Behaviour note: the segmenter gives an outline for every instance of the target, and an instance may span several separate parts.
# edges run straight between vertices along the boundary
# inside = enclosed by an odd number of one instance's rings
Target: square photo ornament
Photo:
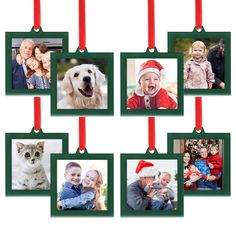
[[[68,153],[68,134],[64,133],[43,133],[41,129],[36,133],[33,127],[31,133],[6,133],[6,196],[18,196],[22,195],[25,196],[32,195],[36,196],[49,195],[51,188],[51,170],[50,161],[53,153]]]
[[[51,55],[55,53],[68,51],[68,32],[43,32],[42,27],[37,32],[33,26],[30,32],[6,32],[5,37],[6,35],[6,95],[34,95],[51,94]]]
[[[196,196],[202,195],[217,196],[230,196],[231,183],[230,170],[230,133],[205,133],[203,129],[199,133],[194,129],[193,133],[168,133],[168,152],[181,154],[183,159],[183,174],[182,185],[184,189],[184,194]]]
[[[179,154],[158,154],[157,152],[151,153],[148,151],[144,154],[121,154],[121,216],[133,217],[138,216],[144,216],[148,217],[153,216],[183,216],[183,199],[182,176],[183,176],[182,161]]]
[[[51,113],[54,115],[113,115],[113,53],[90,53],[86,50],[82,52],[78,49],[76,53],[61,53],[52,55],[52,85],[51,108]]]
[[[189,95],[227,95],[231,94],[231,36],[230,32],[206,32],[202,26],[201,32],[194,28],[193,32],[168,32],[168,52],[182,53],[184,57],[184,74],[182,78],[184,81],[184,94]],[[200,50],[200,54],[196,51]]]
[[[172,53],[158,53],[156,47],[152,53],[149,49],[144,53],[121,53],[121,115],[144,115],[148,116],[159,115],[183,115],[183,85],[182,81],[183,73],[183,61],[182,54]]]
[[[113,154],[88,154],[86,149],[84,153],[77,152],[76,154],[62,154],[64,155],[56,154],[51,157],[52,174],[51,208],[51,216],[102,216],[113,216]]]

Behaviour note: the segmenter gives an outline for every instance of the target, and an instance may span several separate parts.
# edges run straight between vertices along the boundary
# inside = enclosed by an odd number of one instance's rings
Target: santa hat
[[[157,175],[159,171],[157,169],[154,165],[153,163],[142,160],[140,160],[136,168],[136,174],[140,177],[150,177],[155,176]]]
[[[162,74],[163,75],[165,74],[164,69],[164,68],[158,61],[154,60],[149,60],[147,61],[142,64],[141,64],[137,79],[139,83],[140,78],[146,73],[151,72],[152,72],[158,75],[159,79],[160,78]]]

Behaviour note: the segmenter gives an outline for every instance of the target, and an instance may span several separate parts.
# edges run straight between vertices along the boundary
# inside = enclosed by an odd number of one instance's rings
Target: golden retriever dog
[[[81,64],[71,68],[66,72],[64,77],[61,83],[61,87],[65,92],[66,94],[61,101],[58,102],[57,107],[60,109],[92,109],[101,108],[103,105],[103,99],[102,92],[100,87],[105,81],[105,76],[98,68],[98,67],[92,64]]]

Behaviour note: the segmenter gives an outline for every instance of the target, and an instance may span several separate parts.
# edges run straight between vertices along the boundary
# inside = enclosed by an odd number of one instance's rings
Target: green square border
[[[143,154],[121,154],[120,158],[121,160],[121,168],[120,172],[121,178],[121,182],[120,186],[121,190],[121,206],[120,208],[121,212],[121,216],[132,217],[159,217],[157,216],[166,217],[184,216],[184,208],[183,189],[182,185],[183,173],[183,160],[181,155],[179,154],[172,154],[174,153],[166,154],[160,154],[155,151],[154,153],[150,153],[148,149],[147,152]],[[178,194],[177,192],[178,200],[178,209],[174,211],[170,211],[140,210],[128,210],[126,205],[127,201],[127,160],[143,160],[141,159],[150,160],[177,160],[177,171],[178,169],[177,178],[177,182]]]
[[[176,38],[183,38],[181,39],[188,38],[195,38],[201,40],[199,39],[210,38],[224,38],[225,42],[225,89],[210,89],[212,90],[206,89],[184,89],[184,95],[230,95],[231,93],[231,33],[229,32],[205,32],[204,28],[199,32],[194,28],[193,32],[168,32],[168,51],[171,52],[175,52],[174,48],[175,48],[174,42]]]
[[[120,64],[121,62],[121,72],[120,70],[121,76],[121,115],[138,116],[136,115],[148,116],[152,115],[156,116],[163,115],[183,115],[183,108],[184,104],[183,93],[183,55],[180,53],[159,53],[155,48],[154,52],[150,52],[148,48],[145,53],[121,53]],[[140,110],[136,109],[127,109],[127,73],[127,59],[133,59],[131,58],[136,59],[142,58],[153,59],[177,59],[177,74],[178,104],[177,103],[178,107],[177,109],[141,109]]]
[[[38,32],[35,31],[33,26],[30,32],[6,32],[5,34],[6,50],[5,48],[6,58],[6,95],[50,95],[51,93],[51,89],[39,89],[35,90],[23,89],[13,89],[12,86],[12,73],[11,75],[12,67],[11,51],[12,49],[12,39],[15,38],[32,38],[30,39],[39,38],[58,38],[62,39],[62,48],[63,52],[67,52],[68,50],[68,32],[43,32],[42,28],[40,28]]]
[[[83,154],[79,152],[79,150],[74,154],[53,154],[51,160],[51,184],[52,182],[51,191],[51,216],[66,217],[87,217],[85,216],[92,217],[112,217],[114,214],[114,201],[113,186],[114,182],[113,177],[113,154],[95,154],[97,153],[89,154],[86,149]],[[59,160],[74,160],[76,161],[81,160],[85,161],[86,160],[106,160],[107,162],[108,174],[108,190],[107,194],[108,198],[108,210],[104,211],[80,210],[82,211],[71,210],[63,211],[58,210],[56,206],[57,198],[57,161]]]
[[[51,99],[51,114],[54,115],[106,115],[110,116],[113,115],[114,111],[114,100],[113,95],[114,97],[113,84],[114,77],[113,70],[113,53],[89,53],[86,49],[83,53],[82,51],[81,53],[79,49],[74,53],[62,53],[52,54],[51,60],[52,68],[52,72],[51,70],[52,75],[51,86],[52,90]],[[107,59],[108,65],[108,88],[107,105],[107,109],[58,109],[57,106],[57,79],[56,81],[57,73],[57,59],[61,59],[62,58],[94,58],[92,59],[102,58]]]
[[[30,133],[6,133],[5,136],[6,159],[5,166],[6,173],[5,174],[6,182],[5,193],[6,191],[6,196],[46,196],[50,195],[51,189],[49,190],[13,190],[12,187],[12,140],[17,139],[55,139],[62,140],[62,153],[68,153],[68,134],[66,133],[44,133],[41,129],[37,134],[34,130],[34,128],[33,127]],[[51,188],[52,184],[51,180],[50,182]],[[52,153],[50,158],[51,159],[52,157]]]
[[[174,140],[177,139],[223,139],[224,141],[224,162],[223,171],[224,175],[223,182],[224,189],[222,190],[201,190],[197,191],[191,190],[186,190],[184,191],[184,195],[191,196],[230,196],[231,194],[230,164],[231,147],[230,140],[230,133],[207,133],[202,129],[200,133],[196,132],[195,128],[192,133],[169,133],[167,134],[168,144],[168,152],[173,153],[174,151]]]

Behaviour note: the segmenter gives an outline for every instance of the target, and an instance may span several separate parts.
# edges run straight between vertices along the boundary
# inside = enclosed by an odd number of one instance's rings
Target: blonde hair
[[[192,43],[191,52],[192,54],[192,51],[193,47],[197,46],[203,49],[205,54],[206,54],[206,45],[201,41],[196,41]]]
[[[159,177],[159,178],[163,176],[169,176],[170,179],[172,179],[172,175],[168,172],[161,172],[160,176]]]

